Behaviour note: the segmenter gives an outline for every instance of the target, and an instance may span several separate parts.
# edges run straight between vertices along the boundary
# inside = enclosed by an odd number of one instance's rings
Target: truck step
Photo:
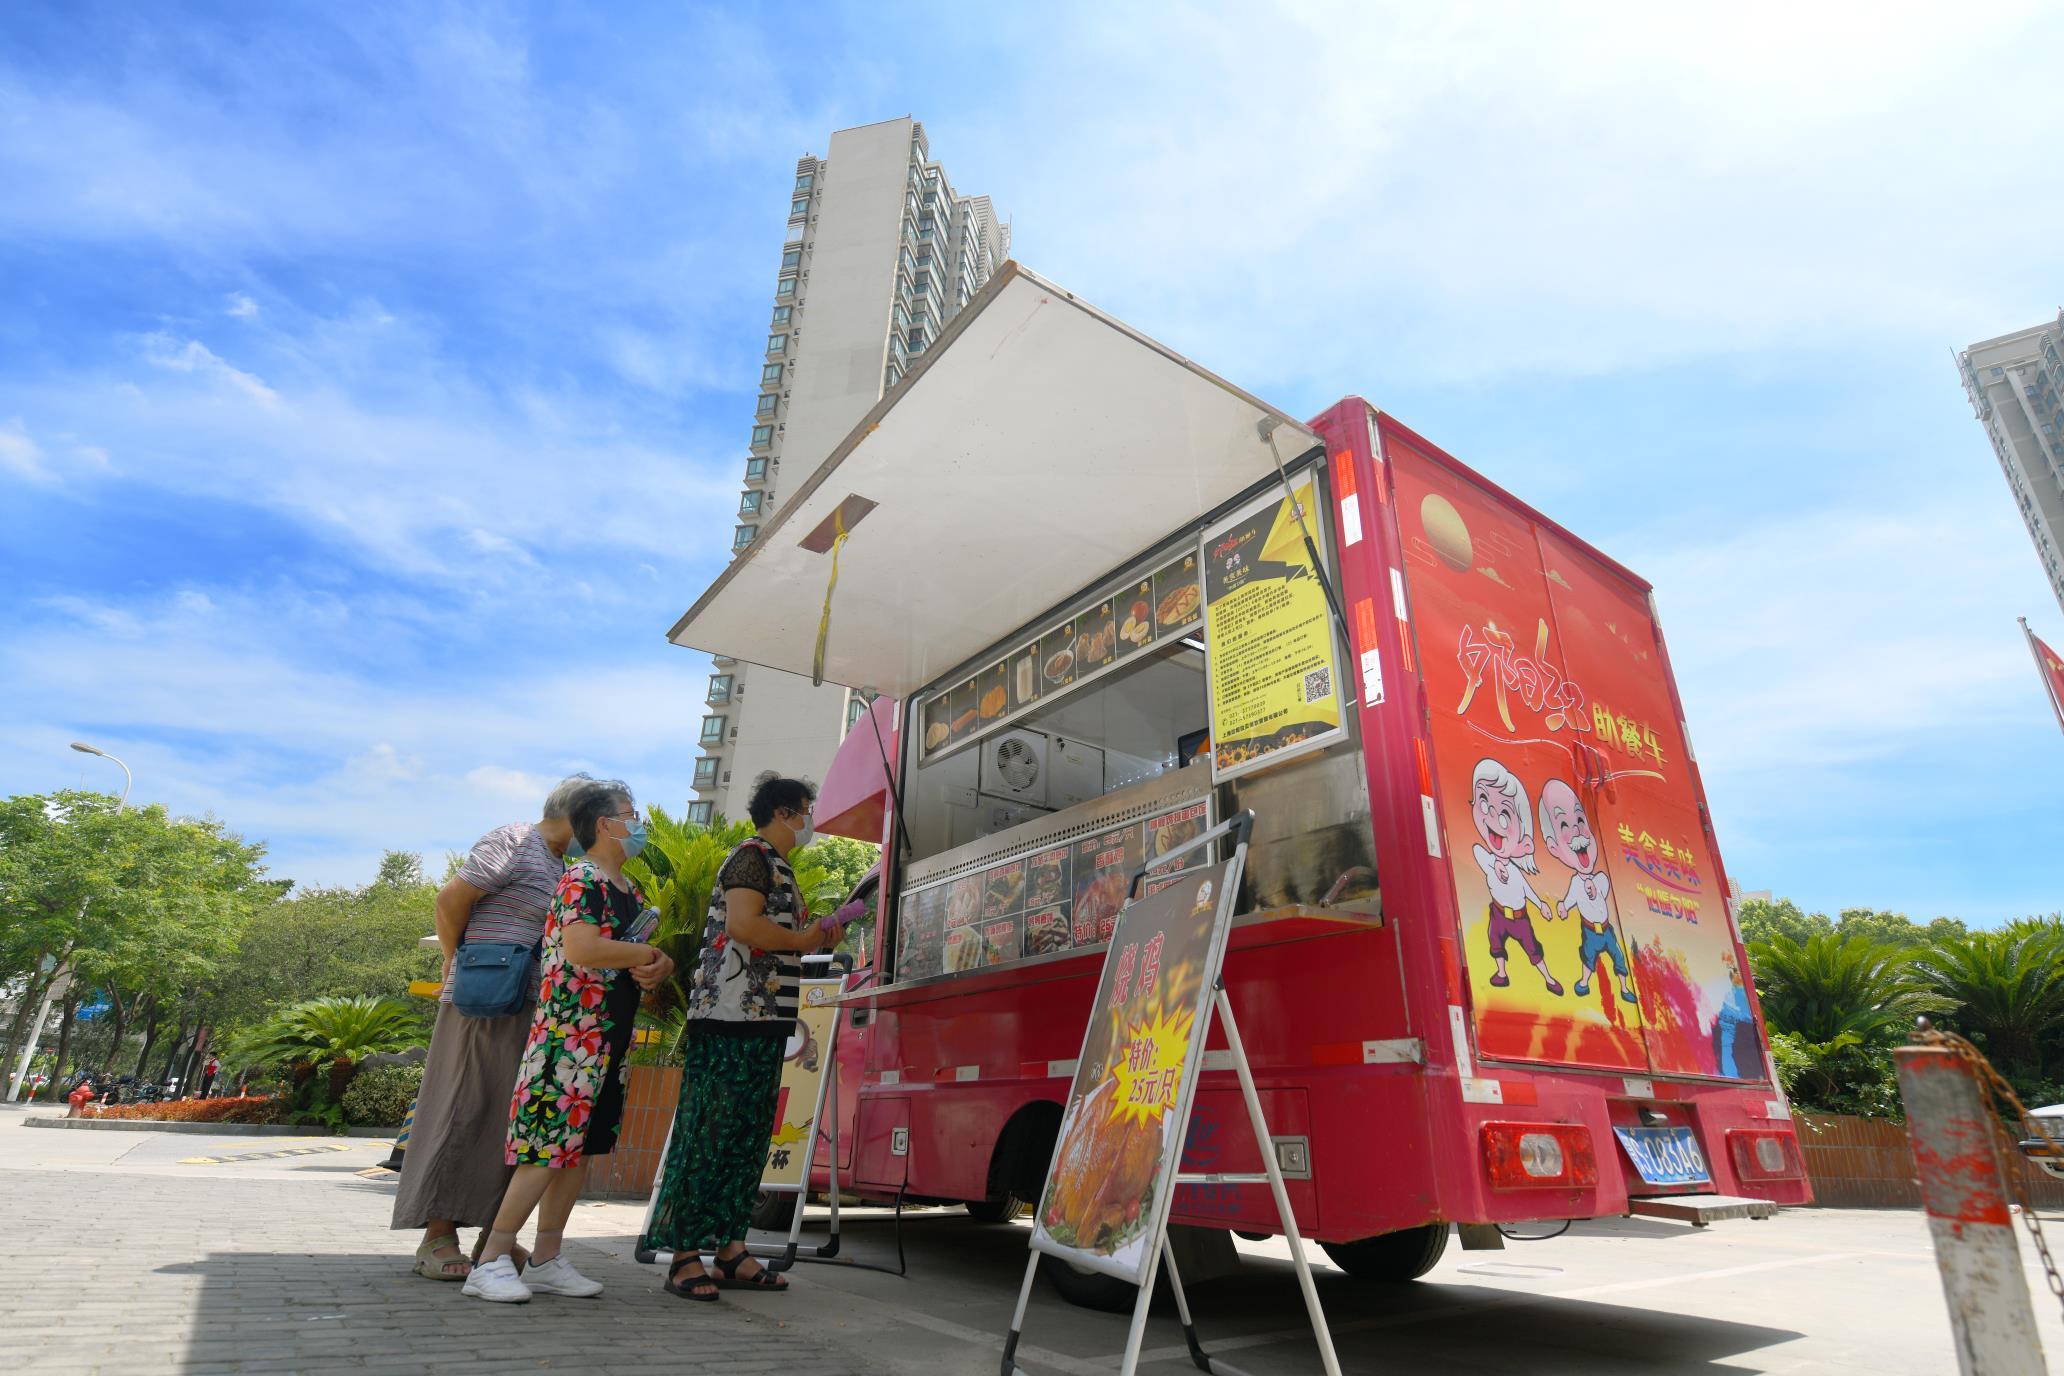
[[[1634,1197],[1630,1199],[1630,1212],[1635,1215],[1690,1223],[1697,1228],[1713,1222],[1741,1218],[1761,1219],[1775,1216],[1779,1206],[1767,1200],[1714,1194],[1677,1194],[1664,1196]]]

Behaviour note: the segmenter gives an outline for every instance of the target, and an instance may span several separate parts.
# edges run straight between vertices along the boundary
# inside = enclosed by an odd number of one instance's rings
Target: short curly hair
[[[755,779],[748,806],[748,814],[755,827],[764,827],[772,821],[777,810],[787,810],[797,813],[806,812],[814,803],[817,791],[815,785],[803,780],[784,777],[770,770]]]

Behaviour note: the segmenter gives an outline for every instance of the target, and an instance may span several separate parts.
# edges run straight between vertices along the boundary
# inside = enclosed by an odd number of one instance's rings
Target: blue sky
[[[623,775],[651,802],[686,799],[706,663],[662,634],[721,567],[794,162],[840,127],[913,112],[961,189],[992,194],[1026,263],[1271,401],[1303,413],[1361,392],[1654,580],[1731,873],[1815,907],[1876,906],[1987,921],[2063,906],[2050,844],[2064,750],[2013,617],[2064,644],[2064,627],[1952,369],[1953,348],[2049,317],[2064,297],[2064,190],[2053,176],[2064,108],[2051,99],[2064,16],[2039,6],[1215,6],[1211,7],[839,8],[544,7],[8,5],[0,14],[0,566],[12,613],[0,634],[0,785],[10,792],[115,784],[113,767],[64,749],[82,736],[128,759],[141,797],[220,817],[270,846],[275,872],[309,882],[364,882],[385,847],[440,853],[529,810],[550,778],[576,767]]]

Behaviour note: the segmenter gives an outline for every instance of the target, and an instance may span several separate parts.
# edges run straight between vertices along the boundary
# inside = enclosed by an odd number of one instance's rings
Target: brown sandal
[[[701,1274],[682,1280],[679,1273],[690,1264],[700,1264],[702,1258],[697,1254],[675,1260],[669,1268],[668,1277],[663,1286],[664,1291],[682,1299],[700,1302],[715,1302],[719,1300],[720,1283],[705,1271]]]
[[[718,1289],[746,1289],[774,1293],[784,1293],[790,1288],[786,1278],[773,1273],[763,1264],[752,1274],[741,1278],[737,1273],[740,1267],[747,1260],[758,1260],[746,1251],[742,1251],[728,1260],[718,1255],[714,1260],[721,1277],[714,1282]]]

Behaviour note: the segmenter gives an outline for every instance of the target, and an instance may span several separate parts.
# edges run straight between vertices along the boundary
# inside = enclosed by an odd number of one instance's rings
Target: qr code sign
[[[1304,676],[1303,687],[1303,702],[1308,704],[1330,698],[1333,692],[1331,680],[1331,666],[1309,672]]]

